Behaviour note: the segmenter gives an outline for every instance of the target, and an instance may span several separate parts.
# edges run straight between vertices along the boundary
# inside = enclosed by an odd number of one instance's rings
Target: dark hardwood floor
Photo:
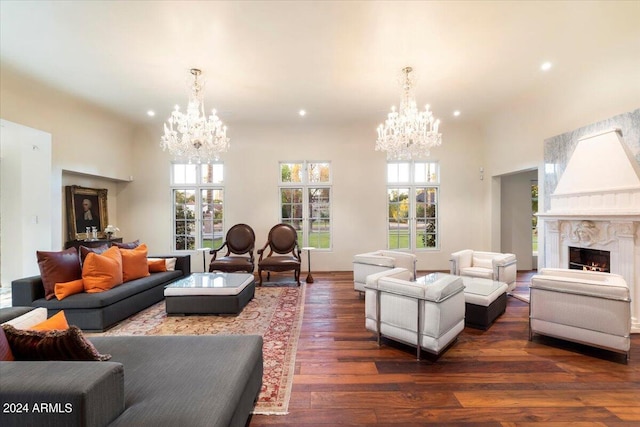
[[[465,328],[455,343],[438,359],[416,361],[414,349],[387,341],[379,348],[373,335],[364,328],[364,301],[353,289],[351,272],[314,273],[315,283],[307,285],[303,324],[297,352],[296,369],[288,416],[253,416],[249,426],[319,426],[323,425],[400,426],[439,425],[490,426],[640,426],[640,335],[633,335],[631,359],[626,365],[623,355],[542,337],[528,341],[528,304],[509,296],[506,312],[487,331]],[[533,273],[524,272],[518,274],[518,288],[526,288]]]

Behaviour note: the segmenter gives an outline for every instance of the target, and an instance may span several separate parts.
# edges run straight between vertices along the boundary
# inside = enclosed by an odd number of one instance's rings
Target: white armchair
[[[530,299],[529,340],[533,338],[534,334],[544,335],[624,353],[629,358],[631,321],[631,308],[629,287],[622,276],[615,274],[577,270],[546,268],[531,278]]]
[[[410,280],[415,280],[416,274],[416,266],[417,258],[414,254],[404,252],[384,250],[355,255],[353,262],[354,284],[354,289],[362,293],[365,291],[366,278],[371,274],[395,268],[404,268],[409,271],[410,276]]]
[[[456,275],[482,278],[494,280],[506,283],[508,287],[507,292],[510,292],[516,288],[517,264],[516,255],[508,253],[485,252],[466,249],[451,254],[451,274]]]
[[[421,278],[418,282],[409,281],[409,272],[401,267],[369,275],[366,280],[365,303],[365,325],[367,329],[377,334],[379,345],[381,336],[415,346],[419,360],[421,348],[437,355],[443,352],[457,337],[464,330],[465,306],[464,287],[462,278],[440,273],[431,274]]]

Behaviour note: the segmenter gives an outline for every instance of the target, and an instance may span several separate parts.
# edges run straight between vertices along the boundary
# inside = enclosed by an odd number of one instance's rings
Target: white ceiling
[[[391,105],[398,103],[400,92],[396,79],[402,66],[413,66],[417,79],[416,97],[419,105],[430,103],[436,116],[443,120],[477,120],[554,81],[569,79],[601,60],[638,64],[640,59],[640,1],[567,2],[479,1],[246,1],[223,2],[203,1],[0,1],[0,58],[3,66],[142,122],[165,119],[176,103],[184,107],[187,99],[185,80],[191,67],[201,68],[207,81],[205,100],[206,108],[217,108],[226,123],[310,121],[382,122]],[[539,70],[544,60],[555,64],[547,74]],[[149,108],[159,113],[155,120],[145,116]],[[301,107],[309,112],[303,120],[296,113]],[[456,109],[463,111],[460,118],[454,119],[451,114]]]

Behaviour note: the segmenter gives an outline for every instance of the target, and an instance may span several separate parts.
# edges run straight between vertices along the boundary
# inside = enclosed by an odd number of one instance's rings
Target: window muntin
[[[388,162],[387,167],[387,175],[388,185],[387,189],[388,227],[388,249],[419,250],[434,250],[439,248],[438,196],[439,188],[439,164],[435,162]]]
[[[330,162],[320,162],[303,161],[299,162],[280,162],[280,221],[291,225],[298,231],[298,241],[301,246],[310,246],[320,249],[331,249],[331,188],[331,171]]]
[[[201,247],[215,248],[222,245],[224,225],[224,204],[223,163],[205,164],[180,164],[176,163],[171,165],[172,193],[172,199],[174,208],[173,235],[173,249],[177,251],[184,250],[194,250]]]

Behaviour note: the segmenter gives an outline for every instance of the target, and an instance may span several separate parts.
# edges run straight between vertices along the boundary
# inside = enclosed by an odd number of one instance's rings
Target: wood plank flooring
[[[640,426],[640,334],[633,335],[631,360],[625,365],[623,355],[543,337],[528,341],[528,304],[509,296],[506,311],[487,331],[466,328],[451,348],[439,358],[416,361],[414,349],[387,341],[379,348],[374,337],[364,326],[364,301],[353,289],[352,272],[314,273],[315,283],[307,285],[303,324],[297,352],[296,369],[288,416],[252,416],[249,426],[406,426],[437,425],[458,426]],[[519,272],[518,289],[527,288],[532,272]]]

